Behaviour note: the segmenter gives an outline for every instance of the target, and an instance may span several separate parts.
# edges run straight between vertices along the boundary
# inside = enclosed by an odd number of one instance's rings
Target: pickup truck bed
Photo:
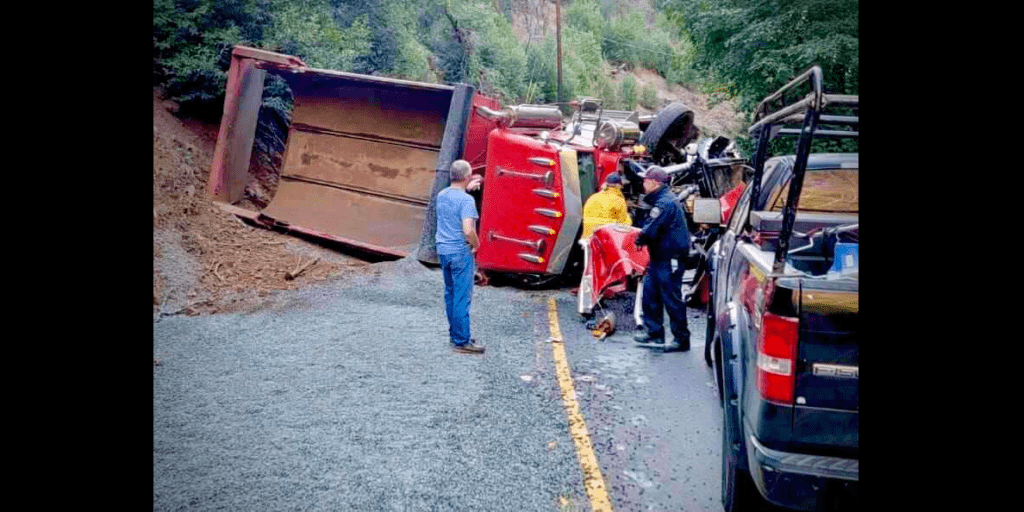
[[[857,117],[842,115],[818,116],[826,104],[819,69],[813,68],[761,103],[751,133],[759,142],[752,183],[738,201],[723,234],[711,253],[712,283],[709,310],[709,335],[723,408],[723,504],[727,512],[759,508],[761,500],[798,510],[824,510],[856,505],[859,475],[859,220],[858,187],[859,159],[857,154],[810,154],[810,142],[819,119],[856,127]],[[796,154],[767,158],[767,143],[779,133],[797,136]],[[803,80],[812,82],[814,92],[787,106],[776,102]],[[856,108],[856,96],[830,96],[837,105]],[[803,129],[776,129],[779,124],[802,121]],[[856,136],[856,131],[827,131],[830,136]]]

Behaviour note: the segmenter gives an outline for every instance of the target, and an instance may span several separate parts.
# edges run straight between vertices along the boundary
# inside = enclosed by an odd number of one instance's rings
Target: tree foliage
[[[632,68],[642,67],[656,70],[670,82],[680,82],[692,62],[694,47],[686,35],[682,32],[661,13],[653,13],[654,24],[648,23],[643,13],[636,10],[624,11],[613,2],[590,0],[575,0],[565,11],[565,26],[567,31],[590,33],[599,41],[603,59]]]
[[[183,113],[203,117],[214,117],[220,114],[216,108],[217,100],[222,97],[226,82],[225,73],[230,62],[231,47],[258,33],[253,2],[200,0],[154,0],[154,81],[165,84],[170,94],[179,98]]]
[[[297,56],[314,67],[450,84],[466,82],[509,103],[519,101],[554,102],[558,90],[554,36],[521,44],[511,30],[512,0],[203,0],[154,0],[154,80],[182,102],[183,111],[219,116],[231,48],[240,44]],[[607,105],[616,103],[619,95],[607,75],[608,64],[654,68],[672,81],[682,80],[693,59],[693,46],[682,31],[660,14],[645,13],[654,23],[648,23],[645,15],[608,0],[564,1],[562,42],[563,52],[562,101],[586,95],[603,97]]]
[[[326,0],[308,0],[301,2],[286,0],[264,0],[264,4],[271,10],[270,22],[260,43],[261,47],[300,57],[308,66],[354,72],[356,59],[371,52],[371,31],[369,27],[369,14],[365,13],[355,17],[344,25],[331,16],[330,2]]]
[[[245,45],[301,57],[309,66],[438,83],[466,83],[505,102],[555,103],[558,89],[555,34],[521,43],[511,30],[512,0],[154,0],[154,81],[180,102],[182,114],[216,119],[221,112],[232,46]],[[813,64],[822,66],[829,91],[856,94],[859,80],[858,2],[851,0],[652,0],[650,6],[606,0],[562,0],[562,102],[590,95],[604,100],[605,108],[631,108],[638,103],[648,108],[657,101],[651,91],[623,81],[617,88],[610,78],[610,67],[656,69],[669,83],[685,83],[717,96],[740,96],[740,108],[750,112],[759,100]],[[287,121],[292,99],[284,81],[268,80],[259,128],[272,131]],[[277,147],[275,140],[264,140],[265,148]]]
[[[751,111],[762,98],[781,87],[814,64],[822,66],[826,88],[835,93],[857,94],[859,78],[859,6],[856,0],[695,0],[661,0],[661,6],[672,20],[688,31],[697,46],[695,67],[716,74],[731,84],[734,93],[742,98],[740,105],[743,110]]]

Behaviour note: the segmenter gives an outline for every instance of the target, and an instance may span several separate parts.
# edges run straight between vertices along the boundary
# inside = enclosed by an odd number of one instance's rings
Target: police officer
[[[687,326],[686,309],[682,294],[682,281],[690,245],[690,238],[684,213],[676,198],[668,188],[669,177],[661,167],[651,166],[643,178],[644,200],[652,208],[636,241],[637,246],[648,246],[650,262],[643,280],[642,306],[644,330],[634,337],[637,346],[654,347],[664,347],[664,351],[689,350],[690,333]],[[663,322],[663,309],[668,312],[673,341],[666,344]]]

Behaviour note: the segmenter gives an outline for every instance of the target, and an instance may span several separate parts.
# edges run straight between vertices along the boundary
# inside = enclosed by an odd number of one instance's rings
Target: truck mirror
[[[721,206],[717,198],[712,198],[708,199],[695,199],[693,210],[693,222],[701,224],[720,225],[722,221],[722,215]]]

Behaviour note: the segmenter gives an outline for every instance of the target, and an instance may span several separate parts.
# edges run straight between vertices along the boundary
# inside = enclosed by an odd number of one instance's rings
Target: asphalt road
[[[605,307],[617,316],[619,331],[602,341],[589,337],[582,322],[576,319],[573,298],[567,294],[558,295],[559,311],[567,344],[577,390],[584,408],[604,475],[612,494],[614,508],[619,511],[674,510],[697,511],[720,510],[720,472],[721,412],[713,374],[703,359],[705,322],[703,309],[687,308],[688,327],[691,332],[691,351],[664,353],[660,350],[638,347],[633,344],[632,294],[608,302]]]
[[[513,511],[592,510],[592,496],[585,485],[579,447],[556,370],[549,305],[553,297],[575,395],[613,510],[721,510],[719,487],[720,413],[712,375],[703,360],[703,321],[700,311],[690,310],[691,352],[666,354],[633,346],[627,318],[620,319],[620,332],[600,342],[591,336],[575,314],[575,297],[565,291],[529,292],[508,287],[479,287],[474,290],[472,313],[473,334],[488,348],[483,356],[455,354],[448,349],[440,273],[409,260],[379,264],[379,273],[302,291],[273,295],[262,309],[241,314],[166,318],[154,323],[153,416],[153,510],[506,510]],[[627,309],[629,297],[608,307]]]

